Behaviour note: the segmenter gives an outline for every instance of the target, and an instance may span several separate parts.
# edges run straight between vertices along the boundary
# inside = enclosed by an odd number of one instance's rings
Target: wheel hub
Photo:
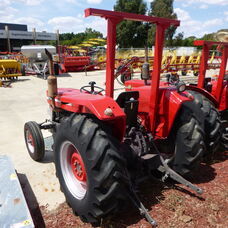
[[[27,129],[26,135],[26,139],[28,147],[31,153],[34,153],[34,140],[32,135],[30,131],[28,130]]]
[[[28,143],[32,145],[33,146],[34,146],[32,134],[31,136],[31,133],[28,133]]]
[[[75,177],[80,181],[81,181],[85,182],[86,180],[86,173],[85,169],[84,164],[81,157],[78,153],[74,152],[72,155],[71,160],[71,164],[72,170],[74,174]]]
[[[64,141],[61,146],[60,149],[60,161],[61,171],[67,188],[74,197],[79,200],[82,200],[85,196],[86,195],[88,186],[87,185],[87,174],[83,160],[79,152],[73,143],[69,141]]]

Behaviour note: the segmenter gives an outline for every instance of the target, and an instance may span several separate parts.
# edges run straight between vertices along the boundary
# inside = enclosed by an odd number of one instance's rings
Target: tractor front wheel
[[[44,157],[45,153],[45,149],[43,136],[39,126],[36,122],[32,121],[28,121],[30,122],[26,122],[24,126],[24,136],[27,149],[31,158],[36,161],[42,161]]]
[[[84,222],[92,223],[94,225],[99,225],[101,219],[118,211],[125,200],[124,189],[121,176],[127,177],[126,165],[123,157],[120,152],[120,143],[106,132],[102,124],[96,120],[83,115],[74,114],[65,120],[60,124],[54,142],[55,159],[56,173],[60,183],[61,188],[66,198],[68,204],[76,214],[80,216],[81,220]]]

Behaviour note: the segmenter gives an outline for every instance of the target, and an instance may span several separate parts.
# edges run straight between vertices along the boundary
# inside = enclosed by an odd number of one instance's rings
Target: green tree
[[[161,17],[173,19],[176,19],[177,17],[176,13],[174,13],[173,8],[173,4],[174,0],[155,0],[151,2],[150,7],[149,15],[157,17]],[[171,27],[167,29],[166,33],[167,45],[172,45],[173,37],[175,33],[176,29],[176,27],[172,26]],[[154,44],[155,34],[155,26],[153,25],[150,30],[149,33],[148,40],[149,38],[149,44],[152,45]]]
[[[216,41],[215,37],[215,33],[209,33],[211,34],[206,34],[201,38],[202,40],[211,41]]]
[[[186,38],[183,40],[183,46],[189,46],[187,47],[194,46],[194,42],[197,38],[195,36],[191,36]]]
[[[147,35],[146,24],[141,22],[129,21],[123,21],[117,25],[117,43],[118,43],[120,47],[124,48],[135,47],[144,47],[147,39]],[[114,10],[117,11],[133,13],[145,15],[147,11],[147,7],[145,2],[142,0],[117,0],[115,5],[114,6]]]
[[[91,28],[86,28],[85,32],[85,36],[86,40],[90,39],[91,38],[103,38],[103,34],[101,32],[94,30]]]
[[[98,31],[94,30],[91,28],[86,28],[85,32],[78,33],[76,34],[72,33],[68,33],[60,34],[60,43],[63,45],[76,45],[82,43],[84,41],[88,40],[92,38],[103,38],[103,34]]]
[[[183,43],[184,39],[183,41],[184,35],[184,33],[182,32],[180,33],[178,33],[175,37],[173,41],[173,46],[183,46]]]

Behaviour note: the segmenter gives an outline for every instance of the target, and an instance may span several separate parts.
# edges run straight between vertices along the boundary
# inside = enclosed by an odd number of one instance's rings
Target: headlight
[[[186,84],[183,82],[179,82],[177,85],[177,90],[180,94],[180,92],[184,92],[186,89]]]
[[[108,116],[112,116],[113,114],[113,112],[111,108],[106,108],[104,112],[104,114]]]

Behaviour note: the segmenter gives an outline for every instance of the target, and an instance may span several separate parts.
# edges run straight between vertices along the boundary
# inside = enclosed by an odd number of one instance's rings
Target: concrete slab
[[[25,174],[30,183],[39,204],[42,205],[49,205],[47,209],[52,209],[56,207],[65,200],[64,196],[59,189],[59,184],[55,174],[55,169],[53,161],[52,154],[49,152],[46,157],[46,161],[42,163],[34,162],[29,156],[25,145],[23,131],[24,123],[31,120],[41,122],[48,118],[47,110],[49,109],[46,100],[46,95],[47,83],[45,80],[32,76],[26,76],[24,77],[20,77],[18,81],[12,84],[12,88],[0,88],[0,155],[9,155],[12,159],[18,173]],[[92,72],[88,72],[86,77],[85,72],[67,74],[58,77],[58,87],[79,88],[88,84],[89,81],[96,81],[98,86],[104,87],[105,79],[105,71],[96,71]],[[49,135],[44,131],[43,131],[44,135]],[[119,93],[120,89],[116,92]]]

